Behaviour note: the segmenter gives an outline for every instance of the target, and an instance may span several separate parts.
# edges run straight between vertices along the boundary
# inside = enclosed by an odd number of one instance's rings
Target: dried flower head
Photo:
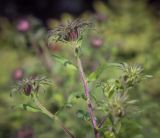
[[[18,92],[17,91],[26,95],[27,96],[29,96],[33,93],[38,93],[40,87],[42,87],[46,84],[50,84],[49,80],[46,79],[46,77],[31,77],[24,79],[21,81],[17,82],[17,86],[14,87],[12,91],[14,92]]]
[[[93,24],[91,22],[80,20],[82,19],[77,19],[71,22],[66,23],[68,24],[63,24],[54,29],[49,31],[49,37],[52,37],[52,40],[66,42],[75,41],[79,39],[82,35],[83,32],[87,30],[85,29],[89,29],[93,28]]]

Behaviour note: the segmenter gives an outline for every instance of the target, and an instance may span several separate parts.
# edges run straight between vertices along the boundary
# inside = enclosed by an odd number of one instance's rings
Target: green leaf
[[[117,122],[116,127],[115,125],[116,134],[118,134],[121,128],[121,121]]]
[[[24,110],[24,111],[37,112],[41,112],[41,110],[32,106],[28,104],[22,104],[18,105],[12,108],[19,109]]]
[[[90,120],[90,116],[88,112],[87,111],[84,115],[84,118],[82,118],[86,121],[89,121]]]
[[[77,70],[77,67],[71,63],[68,59],[55,55],[53,55],[54,59],[66,67],[66,68],[74,70]]]
[[[145,75],[144,78],[152,78],[154,76],[150,75]]]
[[[77,118],[82,119],[83,119],[85,115],[83,114],[85,114],[83,110],[78,110],[76,114]]]
[[[85,121],[89,121],[90,118],[89,113],[83,110],[79,109],[76,113],[77,118],[81,119]]]
[[[87,78],[88,83],[89,82],[97,80],[100,76],[101,74],[106,68],[111,67],[121,67],[122,65],[123,64],[115,63],[106,63],[105,65],[101,66],[94,72],[93,72],[90,74],[89,75]]]
[[[92,72],[87,78],[88,83],[89,82],[97,80],[101,74],[104,70],[105,69],[107,69],[105,68],[109,66],[105,64],[106,65],[104,65],[100,67],[94,72]]]
[[[116,138],[114,133],[110,131],[106,131],[105,133],[104,131],[105,138]]]
[[[70,95],[68,98],[68,99],[67,103],[71,103],[75,101],[73,100],[76,100],[80,98],[86,100],[86,98],[83,92],[75,92],[71,94]]]
[[[69,103],[68,103],[64,106],[67,108],[71,108],[73,105]]]
[[[131,100],[126,103],[130,104],[134,104],[138,102],[138,100]]]

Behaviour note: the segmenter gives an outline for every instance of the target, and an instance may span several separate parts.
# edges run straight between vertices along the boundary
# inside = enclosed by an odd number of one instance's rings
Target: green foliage
[[[103,71],[107,68],[107,65],[104,65],[100,67],[94,72],[90,73],[88,77],[87,78],[88,83],[89,82],[97,80],[100,76]]]
[[[77,70],[77,67],[73,65],[70,61],[62,57],[56,56],[58,55],[53,55],[53,58],[60,63],[66,68],[72,70]]]
[[[39,109],[32,106],[28,104],[22,104],[18,105],[12,108],[17,109],[19,109],[23,111],[36,112],[41,112],[41,110],[39,110]]]
[[[83,91],[82,86],[78,77],[78,70],[74,54],[82,58],[82,62],[86,73],[88,83],[92,102],[94,106],[94,110],[99,128],[98,130],[103,138],[152,138],[159,138],[160,133],[159,130],[160,126],[157,120],[160,120],[159,103],[160,77],[159,64],[160,58],[159,54],[160,50],[159,19],[155,18],[146,6],[146,1],[135,1],[127,0],[119,2],[110,0],[108,6],[98,0],[94,5],[96,14],[85,13],[81,16],[84,20],[88,19],[92,16],[95,23],[95,31],[89,27],[93,32],[86,34],[84,38],[80,36],[75,42],[57,43],[53,43],[53,34],[49,39],[48,45],[46,45],[46,34],[47,30],[43,27],[38,19],[28,17],[31,27],[26,33],[17,31],[15,26],[6,19],[1,19],[0,28],[0,43],[1,47],[0,56],[0,62],[1,66],[0,71],[0,90],[1,94],[0,101],[0,114],[1,118],[0,123],[0,137],[5,138],[7,133],[11,138],[18,131],[26,126],[32,127],[34,131],[35,137],[41,138],[45,137],[49,138],[58,137],[66,137],[55,120],[53,122],[45,116],[41,115],[38,106],[34,103],[33,96],[19,95],[15,92],[13,97],[9,97],[11,83],[17,82],[13,76],[16,68],[24,70],[23,79],[27,76],[42,75],[53,80],[54,87],[50,87],[44,84],[39,91],[45,91],[45,94],[38,93],[38,99],[48,111],[57,116],[64,124],[70,130],[79,137],[93,137],[92,124],[87,109],[87,99]],[[73,18],[69,14],[64,14],[60,20],[51,20],[48,27],[52,28]],[[95,47],[96,41],[90,38],[101,38],[102,43],[99,47]],[[40,82],[38,81],[34,82],[28,81],[33,85],[35,91]],[[26,80],[23,85],[19,85],[23,94],[26,86]],[[19,111],[8,108],[13,105],[16,109],[20,109]],[[65,37],[67,32],[60,37],[69,40]],[[101,126],[102,117],[106,117]],[[26,111],[39,112],[37,113],[27,113]],[[45,114],[51,115],[45,109]],[[149,75],[144,74],[153,74],[153,78]],[[66,47],[61,46],[66,44]]]

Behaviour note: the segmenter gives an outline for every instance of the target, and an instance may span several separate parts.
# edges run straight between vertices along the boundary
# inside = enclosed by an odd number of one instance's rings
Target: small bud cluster
[[[143,69],[139,66],[135,65],[136,66],[131,66],[125,63],[121,63],[123,64],[116,64],[121,71],[122,69],[122,73],[121,76],[117,79],[108,80],[107,82],[102,82],[98,85],[102,88],[103,93],[105,97],[105,100],[101,107],[104,107],[104,111],[105,109],[110,119],[114,133],[119,133],[119,125],[124,117],[127,116],[128,116],[129,113],[133,112],[137,112],[137,110],[135,104],[138,101],[136,100],[130,100],[128,92],[129,92],[130,88],[131,88],[141,81],[142,78],[146,78],[145,77],[142,73]]]
[[[143,69],[139,66],[138,65],[130,66],[128,64],[124,63],[122,65],[121,63],[119,67],[123,72],[123,73],[121,77],[121,81],[123,81],[123,83],[129,87],[132,87],[138,83],[139,83],[142,78],[144,78],[143,74],[142,73]]]

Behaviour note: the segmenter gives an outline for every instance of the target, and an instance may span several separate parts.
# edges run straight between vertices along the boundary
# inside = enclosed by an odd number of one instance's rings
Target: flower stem
[[[53,119],[58,122],[61,127],[67,135],[71,138],[76,138],[64,125],[59,119],[56,115],[53,114],[44,107],[40,102],[37,96],[35,95],[33,95],[34,101],[37,106],[41,109],[41,111],[49,117]]]
[[[97,125],[96,118],[94,114],[93,109],[92,101],[91,101],[89,89],[87,81],[84,73],[81,61],[78,55],[77,57],[77,63],[81,79],[81,80],[83,84],[84,89],[86,98],[87,98],[87,102],[88,110],[92,124],[94,130],[94,134],[95,138],[100,138],[100,135],[97,129],[98,128]]]
[[[101,121],[99,125],[98,124],[98,128],[101,128],[103,124],[104,124],[108,117],[108,114],[104,116]]]

